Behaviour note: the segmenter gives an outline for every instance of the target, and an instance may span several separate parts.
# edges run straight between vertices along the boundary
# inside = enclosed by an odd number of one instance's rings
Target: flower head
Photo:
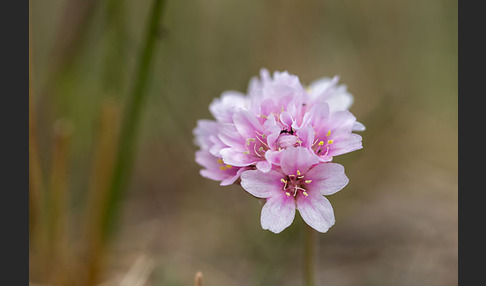
[[[343,188],[347,182],[343,166],[331,162],[335,156],[345,154],[362,148],[361,136],[353,132],[365,130],[364,125],[358,122],[349,109],[354,100],[345,85],[338,85],[339,77],[318,79],[305,88],[297,76],[284,72],[274,72],[272,76],[266,69],[261,69],[259,78],[251,78],[246,95],[236,91],[227,91],[211,102],[209,109],[216,120],[199,120],[197,126],[194,130],[195,144],[201,148],[196,153],[196,162],[202,166],[201,175],[210,179],[221,181],[221,185],[233,184],[241,177],[241,184],[246,191],[257,197],[266,199],[266,203],[262,211],[262,227],[277,233],[283,230],[292,222],[297,208],[305,221],[318,231],[325,232],[334,222],[332,207],[323,195],[329,195]]]

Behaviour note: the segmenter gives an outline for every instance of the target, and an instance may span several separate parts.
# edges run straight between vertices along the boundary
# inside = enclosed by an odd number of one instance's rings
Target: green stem
[[[135,76],[135,83],[125,110],[123,121],[121,127],[116,159],[109,191],[108,205],[103,220],[103,234],[104,240],[112,232],[119,209],[119,202],[128,184],[134,161],[135,146],[142,105],[146,96],[146,89],[149,77],[150,70],[153,59],[154,51],[157,38],[158,28],[162,12],[162,7],[165,1],[163,0],[154,0],[149,21],[146,28],[144,44],[141,51]]]
[[[304,270],[304,278],[305,282],[304,285],[308,286],[312,286],[316,285],[315,282],[316,257],[317,245],[317,238],[316,231],[312,228],[306,224],[304,226],[304,264],[303,262]]]

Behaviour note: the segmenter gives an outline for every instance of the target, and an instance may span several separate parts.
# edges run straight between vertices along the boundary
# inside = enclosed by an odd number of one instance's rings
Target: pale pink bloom
[[[300,82],[298,77],[287,72],[274,72],[273,76],[265,69],[261,69],[259,78],[251,78],[247,95],[234,91],[223,92],[220,98],[214,99],[209,108],[215,120],[200,120],[194,131],[196,144],[203,150],[215,157],[210,160],[204,152],[199,155],[198,163],[205,167],[204,176],[212,179],[230,181],[240,174],[239,168],[255,169],[266,172],[279,167],[283,151],[290,147],[303,147],[309,150],[319,162],[331,162],[333,157],[362,148],[361,136],[352,132],[365,129],[348,110],[353,101],[353,96],[348,93],[344,85],[337,85],[338,77],[321,79],[314,82],[306,89]],[[218,170],[227,165],[234,169]],[[223,161],[224,165],[220,166],[213,162]]]
[[[338,86],[339,76],[335,76],[332,78],[324,77],[314,81],[309,84],[306,90],[309,97],[308,102],[311,105],[317,102],[326,102],[329,106],[330,112],[348,110],[352,105],[354,101],[354,96],[347,91],[347,86],[342,84]],[[361,123],[356,121],[353,125],[353,131],[365,131],[365,126]]]
[[[199,172],[203,177],[222,182],[219,184],[223,186],[232,184],[240,177],[240,173],[251,168],[245,168],[235,167],[223,162],[219,151],[224,147],[228,147],[224,143],[220,141],[217,135],[219,126],[216,121],[208,120],[198,120],[197,126],[193,131],[195,138],[195,142],[202,150],[197,151],[195,157],[196,162],[204,168]]]
[[[222,93],[220,98],[215,98],[208,107],[211,113],[218,122],[225,123],[231,123],[232,121],[233,114],[238,110],[247,108],[249,104],[249,100],[245,94],[235,91],[226,91]]]
[[[224,186],[233,184],[240,176],[243,171],[251,169],[247,167],[242,168],[240,167],[235,167],[224,163],[222,159],[214,156],[206,150],[200,150],[196,152],[196,162],[205,168],[200,171],[201,176],[212,180],[221,181],[220,185]]]
[[[342,189],[348,183],[348,179],[344,173],[344,169],[341,165],[334,163],[320,163],[314,154],[304,147],[288,147],[282,154],[280,162],[280,168],[274,168],[266,173],[256,170],[244,171],[241,175],[241,185],[248,192],[258,198],[262,198],[266,200],[261,212],[261,224],[263,229],[267,229],[275,233],[280,233],[293,222],[296,208],[305,222],[310,226],[320,232],[326,232],[335,222],[334,212],[332,206],[324,196],[333,194]]]
[[[362,148],[360,135],[352,133],[357,124],[356,119],[347,109],[352,102],[352,97],[343,86],[336,86],[337,77],[332,80],[323,80],[312,85],[313,93],[307,94],[297,77],[286,72],[275,72],[272,78],[266,69],[260,71],[261,80],[254,78],[250,83],[248,99],[240,94],[231,94],[223,96],[221,100],[213,101],[211,110],[219,110],[219,116],[215,115],[221,123],[220,127],[219,138],[227,147],[221,149],[220,153],[225,163],[241,167],[255,165],[257,169],[267,173],[270,169],[272,164],[279,165],[281,151],[290,146],[302,146],[314,151],[321,161],[326,162],[331,161],[335,156],[347,153]]]

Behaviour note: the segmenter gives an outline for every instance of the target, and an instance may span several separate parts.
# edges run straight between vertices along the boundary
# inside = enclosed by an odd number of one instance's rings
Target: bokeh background
[[[365,126],[362,150],[336,157],[335,161],[344,165],[350,181],[345,189],[329,197],[335,211],[336,223],[327,233],[318,235],[318,285],[458,285],[458,189],[457,0],[368,1],[332,0],[279,1],[167,0],[164,6],[137,136],[135,156],[129,183],[120,199],[114,230],[107,241],[97,248],[87,247],[100,235],[91,223],[98,208],[94,193],[103,193],[103,188],[96,188],[104,178],[103,162],[109,165],[118,127],[135,79],[135,70],[152,4],[152,0],[58,0],[34,1],[30,3],[32,94],[31,126],[35,123],[38,152],[41,188],[31,200],[31,222],[36,230],[30,232],[30,280],[32,284],[165,285],[192,285],[197,271],[202,271],[204,285],[302,285],[302,221],[298,214],[291,227],[278,235],[262,230],[259,222],[261,203],[238,186],[220,187],[218,183],[201,177],[194,159],[193,129],[198,119],[211,119],[208,104],[226,90],[246,91],[248,82],[263,67],[298,75],[303,85],[323,76],[339,75],[355,98],[351,111]],[[82,279],[95,276],[90,283]]]

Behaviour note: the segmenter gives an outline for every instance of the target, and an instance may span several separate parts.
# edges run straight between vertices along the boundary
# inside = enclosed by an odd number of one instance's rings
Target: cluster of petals
[[[304,87],[297,76],[284,72],[274,72],[273,76],[265,69],[261,69],[259,78],[255,77],[251,79],[246,94],[235,91],[227,91],[217,98],[208,107],[215,120],[199,120],[194,130],[195,142],[199,149],[196,153],[196,162],[204,168],[200,172],[203,177],[222,182],[222,186],[240,182],[242,187],[250,194],[266,201],[261,213],[261,224],[263,228],[278,234],[292,223],[297,209],[305,222],[319,232],[326,232],[334,223],[334,214],[331,204],[324,196],[333,194],[343,188],[348,182],[343,166],[332,162],[333,157],[354,151],[362,148],[362,138],[354,131],[364,131],[364,127],[349,110],[353,102],[353,96],[347,91],[346,86],[338,84],[339,77],[319,79]]]

